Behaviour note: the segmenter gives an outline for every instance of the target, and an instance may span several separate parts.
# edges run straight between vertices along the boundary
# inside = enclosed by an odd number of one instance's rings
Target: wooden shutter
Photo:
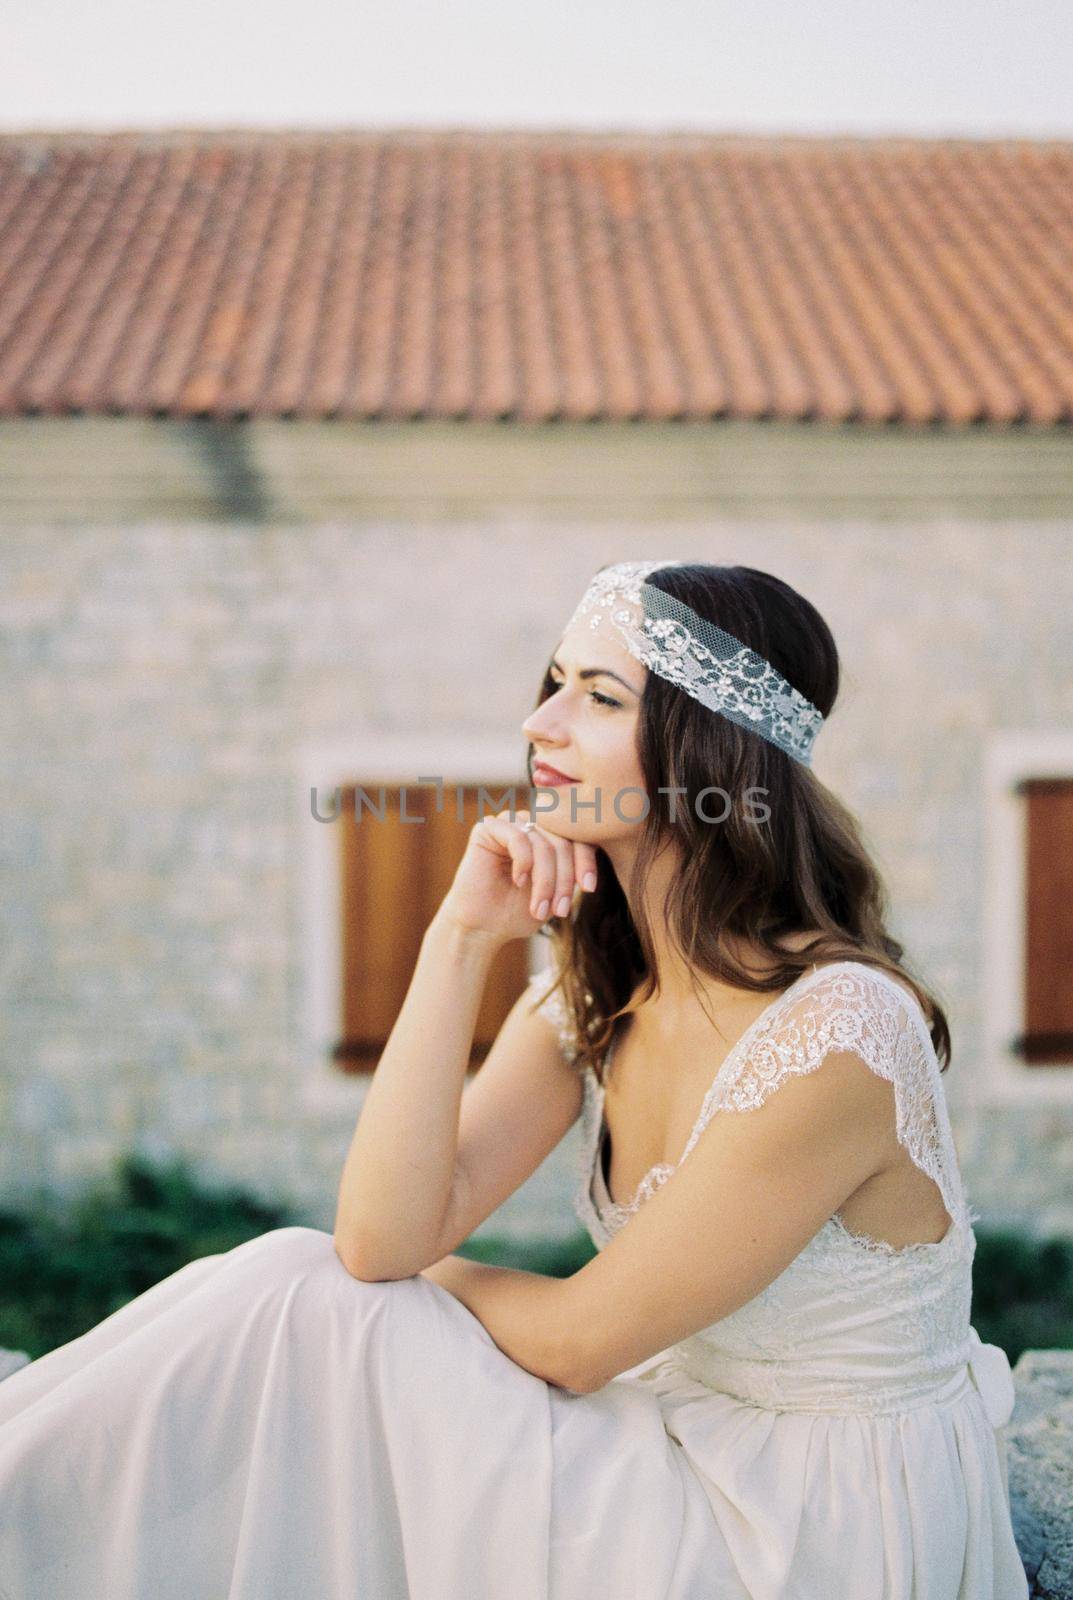
[[[1037,1065],[1073,1063],[1073,777],[1026,780],[1018,788],[1025,798],[1026,837],[1026,898],[1024,936],[1025,1004],[1024,1031],[1014,1045],[1025,1061]]]
[[[479,786],[444,785],[438,810],[436,787],[375,785],[341,787],[341,814],[333,826],[340,830],[342,997],[341,1036],[332,1054],[343,1072],[373,1071],[407,994],[424,932],[449,888],[478,815]],[[475,1069],[486,1054],[528,977],[527,942],[519,939],[504,947],[493,962],[477,1019],[469,1069]],[[503,785],[485,785],[483,815],[495,808],[488,797],[502,791]],[[361,786],[366,797],[358,822],[355,815],[355,790]]]

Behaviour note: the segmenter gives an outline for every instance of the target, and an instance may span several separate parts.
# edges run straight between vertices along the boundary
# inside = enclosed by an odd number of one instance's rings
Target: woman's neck
[[[690,981],[689,971],[680,954],[663,938],[657,942],[657,958],[660,962],[660,989],[658,994],[643,1002],[636,1015],[644,1014],[647,1020],[673,1027],[696,1015],[699,992],[710,1009],[717,1013],[729,1013],[736,1006],[743,1005],[747,1008],[758,999],[758,991],[695,969],[695,983]],[[760,946],[728,935],[721,943],[725,953],[759,983],[772,978],[779,970],[781,963]],[[808,947],[818,935],[815,931],[801,930],[782,936],[778,942],[780,948],[792,955]]]

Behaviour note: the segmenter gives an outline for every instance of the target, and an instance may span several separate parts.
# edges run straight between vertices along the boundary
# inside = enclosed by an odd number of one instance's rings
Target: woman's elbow
[[[375,1253],[363,1248],[352,1239],[336,1231],[333,1235],[333,1245],[337,1256],[349,1275],[360,1281],[369,1282],[394,1281],[414,1275],[412,1271],[399,1271],[376,1259]]]

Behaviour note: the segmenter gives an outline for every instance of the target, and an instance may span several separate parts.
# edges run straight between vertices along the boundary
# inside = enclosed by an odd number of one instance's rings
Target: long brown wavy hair
[[[951,1043],[946,1016],[935,995],[906,967],[903,946],[886,930],[887,892],[851,812],[808,768],[760,735],[711,710],[666,679],[649,670],[639,707],[638,754],[649,805],[633,870],[630,899],[640,909],[646,873],[671,834],[681,848],[666,902],[669,933],[688,966],[702,1006],[697,972],[753,992],[783,992],[814,964],[848,959],[870,965],[909,985],[921,1005],[942,1070],[950,1063]],[[555,976],[574,1026],[578,1068],[590,1064],[599,1078],[616,1022],[661,992],[650,927],[641,908],[637,921],[607,857],[598,849],[598,887],[579,896],[566,918],[552,916],[539,931],[552,942]],[[655,569],[644,580],[678,599],[758,652],[828,718],[836,701],[841,673],[834,637],[817,609],[783,580],[755,568],[694,563]],[[763,980],[743,968],[726,947],[724,933],[745,940],[777,965]],[[716,784],[735,802],[718,825],[697,814],[695,797]],[[769,817],[760,823],[736,801],[751,790],[761,792]],[[779,940],[807,930],[819,930],[806,949],[788,952]],[[673,785],[681,791],[674,812],[652,801]],[[556,692],[549,662],[536,704]],[[531,781],[534,750],[530,744],[526,761]],[[719,802],[706,799],[700,809],[709,813]]]

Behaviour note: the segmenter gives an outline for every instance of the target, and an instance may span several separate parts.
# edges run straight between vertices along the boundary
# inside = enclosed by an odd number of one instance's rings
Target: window
[[[1017,787],[1024,803],[1025,843],[1025,878],[1023,1030],[1014,1043],[1015,1052],[1028,1064],[1050,1066],[1073,1063],[1073,776],[1023,779]]]
[[[332,827],[339,833],[340,907],[340,1033],[331,1055],[342,1072],[371,1072],[380,1057],[408,990],[424,932],[449,888],[475,822],[494,809],[503,785],[446,785],[439,795],[434,785],[340,784],[340,814]],[[503,948],[493,962],[478,1015],[468,1071],[482,1061],[528,977],[528,943],[517,939]],[[355,812],[356,790],[362,790],[359,822]]]

